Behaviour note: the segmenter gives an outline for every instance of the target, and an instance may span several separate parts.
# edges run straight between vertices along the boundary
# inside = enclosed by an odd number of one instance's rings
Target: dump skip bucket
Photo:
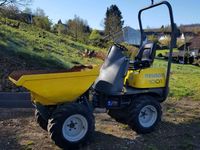
[[[41,71],[20,71],[14,72],[10,75],[9,79],[15,84],[18,86],[20,86],[24,87],[30,91],[32,96],[32,99],[34,103],[39,103],[43,105],[56,105],[60,103],[70,102],[75,100],[78,98],[88,90],[91,86],[99,74],[99,67],[76,67],[69,70],[61,71],[57,72]]]

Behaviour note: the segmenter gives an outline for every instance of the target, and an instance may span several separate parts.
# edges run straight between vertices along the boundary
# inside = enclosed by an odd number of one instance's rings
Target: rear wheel
[[[56,145],[62,148],[76,148],[81,145],[85,144],[94,132],[94,119],[93,115],[89,109],[84,105],[75,103],[71,104],[69,104],[58,107],[53,113],[51,119],[49,119],[48,130],[50,134],[51,139],[55,142]]]
[[[47,131],[48,121],[44,119],[38,110],[36,108],[35,113],[35,117],[36,121],[40,127],[46,131]]]
[[[129,126],[135,131],[140,134],[144,134],[152,132],[160,121],[161,121],[161,118],[162,112],[160,104],[154,97],[150,96],[141,96],[134,100],[130,107],[129,113],[130,111],[128,122]]]

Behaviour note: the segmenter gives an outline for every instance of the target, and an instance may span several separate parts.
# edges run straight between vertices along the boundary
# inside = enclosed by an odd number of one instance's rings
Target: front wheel
[[[55,143],[58,146],[65,149],[68,148],[76,148],[80,145],[85,144],[94,132],[94,119],[93,115],[89,109],[84,105],[75,103],[71,104],[69,104],[58,107],[53,113],[51,119],[49,119],[48,129],[51,138]]]
[[[36,108],[35,113],[35,119],[38,124],[43,130],[47,131],[47,129],[48,121],[44,119],[38,110]]]
[[[151,96],[141,96],[134,100],[131,105],[129,112],[130,112],[129,117],[128,123],[131,128],[135,131],[140,134],[144,134],[152,132],[160,121],[161,121],[162,109],[159,102],[155,98]]]

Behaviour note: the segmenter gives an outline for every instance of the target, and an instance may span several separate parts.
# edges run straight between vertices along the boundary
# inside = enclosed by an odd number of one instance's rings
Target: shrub
[[[160,57],[163,57],[162,53],[160,53],[156,56]]]

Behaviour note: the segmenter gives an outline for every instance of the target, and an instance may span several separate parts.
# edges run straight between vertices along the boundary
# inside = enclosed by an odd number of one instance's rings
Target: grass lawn
[[[159,56],[157,55],[162,54],[163,56],[167,54],[166,53],[170,52],[169,51],[169,49],[164,49],[166,50],[156,50],[156,56]],[[173,51],[174,52],[178,52],[178,49],[175,48]]]
[[[170,97],[174,97],[175,99],[179,99],[185,97],[190,97],[195,100],[200,100],[200,67],[195,66],[191,65],[173,64],[172,65],[171,75],[170,82]],[[167,62],[163,60],[156,60],[154,64],[154,67],[161,67],[166,68],[167,66]]]

